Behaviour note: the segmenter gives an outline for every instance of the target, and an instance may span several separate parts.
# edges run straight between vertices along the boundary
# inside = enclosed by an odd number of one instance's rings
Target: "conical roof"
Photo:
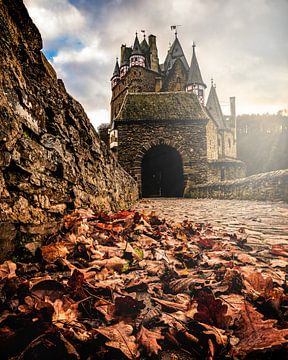
[[[118,61],[118,59],[117,57],[113,73],[112,78],[117,77],[121,76],[120,75],[120,69]]]
[[[222,111],[217,94],[215,85],[213,83],[213,79],[211,82],[211,87],[208,98],[207,102],[206,107],[209,113],[217,124],[219,128],[220,129],[224,129],[225,127],[223,115]]]
[[[123,55],[121,63],[121,66],[128,65],[129,65],[129,59],[132,53],[132,49],[131,47],[127,47],[125,46]]]
[[[138,39],[137,32],[136,35],[133,47],[132,54],[133,55],[143,55],[143,52],[142,52],[140,44]]]
[[[146,53],[150,51],[150,49],[145,37],[144,38],[142,42],[141,41],[140,47],[143,53]]]
[[[177,60],[179,57],[182,62],[184,66],[186,71],[188,71],[189,67],[188,63],[179,40],[177,36],[176,36],[174,41],[172,45],[168,51],[164,64],[164,68],[165,72],[169,72],[169,71],[173,66],[176,60]]]
[[[190,65],[188,76],[187,85],[197,84],[202,85],[206,88],[206,86],[204,82],[203,81],[199,66],[196,55],[195,50],[196,45],[193,42],[193,50],[191,62],[191,67]]]

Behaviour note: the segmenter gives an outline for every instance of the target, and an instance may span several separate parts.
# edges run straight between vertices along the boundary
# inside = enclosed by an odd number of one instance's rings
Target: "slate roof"
[[[117,76],[120,76],[120,70],[118,60],[117,58],[116,61],[112,77],[113,78]]]
[[[200,104],[199,101],[194,93],[180,92],[167,92],[127,93],[121,108],[115,120],[116,121],[136,121],[175,120],[206,120],[208,117],[205,111]]]
[[[130,47],[125,47],[124,52],[123,59],[121,60],[122,62],[121,61],[121,66],[125,65],[129,65],[129,59],[131,55],[132,51],[132,48]]]
[[[164,68],[165,72],[169,72],[169,71],[173,66],[176,60],[176,59],[180,58],[184,66],[186,71],[190,70],[189,69],[189,66],[184,53],[181,45],[178,38],[176,36],[175,39],[170,49],[169,50],[164,63]]]
[[[220,130],[221,129],[225,129],[224,119],[221,107],[219,101],[216,91],[215,85],[212,83],[208,98],[207,100],[206,107],[209,113],[217,124]]]
[[[137,33],[136,35],[133,47],[132,54],[133,55],[143,55],[143,52],[142,52],[140,44],[138,38]]]
[[[188,75],[187,85],[196,84],[204,85],[206,89],[206,87],[205,83],[203,81],[201,73],[197,59],[195,51],[195,44],[193,44],[193,51],[192,55],[191,64]]]

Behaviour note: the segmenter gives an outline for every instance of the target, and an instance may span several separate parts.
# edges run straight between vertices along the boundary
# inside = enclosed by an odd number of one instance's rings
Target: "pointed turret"
[[[130,66],[140,66],[145,67],[145,57],[143,54],[139,41],[137,31],[133,47],[131,56],[130,57]]]
[[[188,71],[189,67],[188,63],[179,40],[177,36],[177,34],[175,34],[175,39],[172,45],[168,51],[164,64],[164,70],[167,74],[171,70],[176,60],[179,59],[181,60],[184,66],[186,71]]]
[[[120,79],[120,69],[118,61],[118,58],[116,58],[116,61],[113,73],[111,80],[111,85],[112,89],[116,86]]]
[[[193,47],[191,63],[188,74],[188,78],[186,87],[186,91],[195,93],[196,94],[201,104],[204,105],[204,92],[206,88],[206,85],[203,80],[202,77],[195,50],[196,45],[195,44],[193,40],[193,42],[192,49]]]
[[[127,72],[129,68],[129,60],[132,52],[132,48],[130,47],[126,47],[126,45],[122,45],[121,48],[121,55],[120,72],[120,77],[122,78]]]
[[[206,89],[206,85],[203,81],[200,69],[196,55],[195,49],[196,45],[193,41],[192,49],[193,47],[192,54],[191,65],[189,69],[186,90],[189,92],[193,92],[197,95],[199,100],[202,105],[204,105],[204,90]]]
[[[145,57],[146,66],[149,68],[150,68],[150,49],[148,43],[147,43],[145,34],[144,33],[144,38],[140,45],[140,47],[142,52]]]
[[[211,87],[208,98],[207,102],[206,107],[209,113],[217,124],[220,130],[221,129],[225,129],[224,119],[222,111],[217,94],[216,90],[216,86],[213,81],[213,79],[211,79]]]
[[[187,85],[191,85],[195,84],[202,85],[206,88],[206,86],[204,82],[203,81],[200,69],[196,55],[195,48],[196,46],[194,42],[193,41],[192,50],[193,48],[192,53],[191,65],[189,69]]]

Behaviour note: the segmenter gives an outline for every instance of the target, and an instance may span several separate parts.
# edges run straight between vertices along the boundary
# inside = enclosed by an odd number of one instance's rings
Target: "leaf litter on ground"
[[[286,358],[288,338],[287,250],[282,246],[273,246],[260,250],[254,245],[248,244],[244,229],[236,234],[220,233],[209,224],[196,223],[186,220],[179,224],[169,223],[155,215],[133,211],[123,211],[113,214],[98,213],[82,209],[65,216],[60,231],[45,241],[31,256],[29,262],[6,261],[0,265],[0,359],[53,359],[146,359],[243,359]]]

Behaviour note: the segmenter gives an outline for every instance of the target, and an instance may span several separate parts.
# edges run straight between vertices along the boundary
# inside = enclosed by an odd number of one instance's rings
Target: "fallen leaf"
[[[41,247],[41,253],[44,260],[48,263],[53,263],[60,258],[64,258],[64,260],[69,252],[67,248],[64,244],[60,243],[51,243],[53,244],[46,245]]]
[[[157,340],[163,340],[164,338],[161,334],[161,333],[155,331],[151,331],[147,329],[143,326],[141,326],[141,328],[138,334],[137,335],[137,339],[140,344],[145,348],[149,356],[156,355],[158,354],[158,351],[162,349],[160,345],[157,342]]]
[[[194,316],[195,320],[224,329],[228,327],[231,320],[231,318],[226,315],[228,309],[227,305],[222,303],[221,299],[215,299],[214,295],[206,292],[207,291],[200,291],[195,298],[198,304],[197,308],[197,312]]]
[[[8,279],[16,276],[16,274],[15,272],[17,268],[17,265],[13,262],[9,260],[8,260],[1,264],[0,267],[0,280],[5,279],[3,278],[8,278]]]
[[[241,317],[237,323],[237,327],[234,333],[241,341],[232,349],[233,355],[239,355],[244,356],[252,352],[257,350],[270,349],[275,346],[283,345],[288,342],[288,339],[284,338],[288,336],[288,329],[279,330],[274,327],[276,320],[263,320],[263,315],[258,312],[249,302],[245,301],[243,305]]]
[[[122,321],[114,325],[103,327],[96,329],[97,332],[101,334],[110,340],[106,344],[106,345],[120,350],[128,359],[133,359],[139,355],[138,348],[137,350],[136,340],[135,336],[132,336],[133,330],[133,326],[126,324]]]

